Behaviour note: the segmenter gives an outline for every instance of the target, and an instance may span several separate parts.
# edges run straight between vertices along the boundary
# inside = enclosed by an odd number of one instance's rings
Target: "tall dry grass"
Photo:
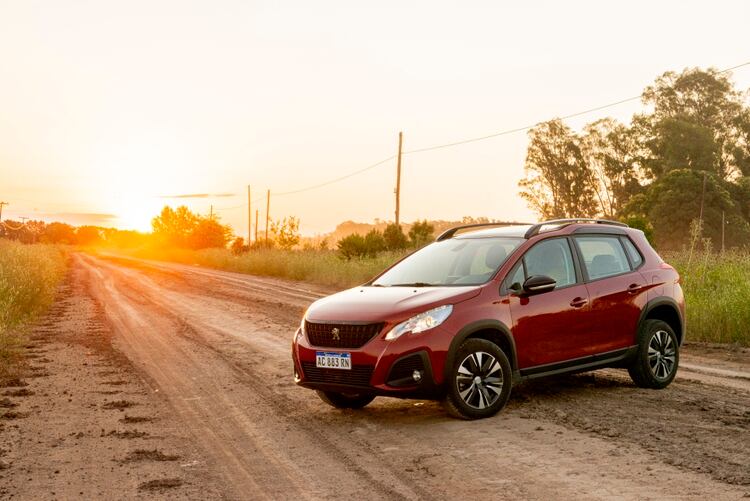
[[[20,349],[23,339],[23,327],[50,304],[53,299],[56,288],[63,276],[65,269],[65,252],[56,246],[44,245],[26,245],[6,240],[0,240],[0,379],[10,376],[21,353]]]
[[[676,267],[682,278],[682,284],[686,299],[687,333],[687,340],[737,344],[750,347],[750,251],[713,252],[710,247],[698,250],[668,253],[663,256],[666,261]]]
[[[384,252],[375,257],[345,260],[336,251],[306,250],[292,250],[288,251],[276,249],[256,250],[247,253],[236,255],[225,249],[186,250],[182,249],[170,250],[147,250],[125,252],[131,256],[169,261],[203,266],[242,273],[276,277],[309,282],[340,288],[351,287],[364,283],[378,274],[397,260],[404,256],[406,252]]]

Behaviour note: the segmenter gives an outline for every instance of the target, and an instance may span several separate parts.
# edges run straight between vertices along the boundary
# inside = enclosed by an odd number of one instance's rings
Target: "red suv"
[[[317,390],[322,400],[338,408],[361,408],[378,396],[443,399],[448,412],[459,418],[485,418],[498,412],[508,401],[512,384],[526,379],[610,367],[627,368],[636,386],[659,389],[667,386],[675,376],[684,335],[684,301],[678,272],[660,258],[640,231],[618,222],[595,219],[553,220],[529,226],[472,225],[453,228],[440,235],[435,242],[405,257],[368,283],[315,301],[308,309],[293,340],[294,377],[298,385]]]

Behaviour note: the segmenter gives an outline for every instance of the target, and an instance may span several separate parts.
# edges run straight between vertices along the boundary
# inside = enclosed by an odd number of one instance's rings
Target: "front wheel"
[[[334,407],[342,409],[359,409],[364,407],[373,401],[375,397],[374,395],[355,393],[342,393],[326,391],[316,391],[321,400]]]
[[[465,419],[479,419],[489,417],[500,411],[509,399],[512,383],[512,370],[507,357],[500,347],[490,341],[482,339],[468,339],[459,348],[449,373],[447,393],[444,403],[446,410],[454,417]]]
[[[661,389],[669,385],[675,377],[679,362],[679,350],[677,338],[673,330],[667,323],[660,320],[647,320],[642,324],[639,334],[639,342],[637,355],[628,369],[631,378],[637,386],[644,388]]]

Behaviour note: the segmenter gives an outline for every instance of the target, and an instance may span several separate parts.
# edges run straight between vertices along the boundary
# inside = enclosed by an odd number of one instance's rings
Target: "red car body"
[[[488,339],[502,348],[511,364],[514,381],[541,376],[606,367],[623,367],[636,351],[638,327],[646,319],[661,319],[671,325],[681,345],[684,338],[684,301],[678,273],[653,250],[641,231],[619,225],[572,222],[543,232],[538,227],[535,233],[526,226],[485,229],[459,235],[455,238],[492,235],[523,237],[522,241],[506,259],[491,279],[482,285],[431,287],[377,287],[363,285],[323,298],[310,306],[293,342],[294,379],[301,386],[324,391],[358,391],[387,396],[439,398],[444,394],[448,369],[459,345],[471,336]],[[579,282],[538,295],[519,295],[509,288],[508,278],[527,251],[540,242],[552,238],[567,239],[573,252]],[[641,256],[641,262],[630,258],[630,270],[606,278],[590,279],[584,270],[577,237],[608,235],[631,241]],[[393,327],[415,315],[446,304],[453,305],[452,313],[442,324],[418,335],[405,335],[390,341],[384,338]],[[316,368],[316,353],[322,351],[351,353],[352,371]],[[369,338],[361,346],[345,348],[327,335],[335,329],[339,333],[347,329]],[[419,380],[415,380],[415,371],[420,372]]]

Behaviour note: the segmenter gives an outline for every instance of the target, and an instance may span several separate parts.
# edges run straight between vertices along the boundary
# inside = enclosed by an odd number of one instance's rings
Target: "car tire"
[[[679,363],[679,346],[677,338],[672,328],[665,321],[649,319],[643,322],[639,330],[637,354],[628,369],[631,378],[636,385],[642,388],[662,389],[669,385],[675,377]]]
[[[451,416],[462,419],[479,419],[493,416],[503,408],[509,399],[512,385],[512,370],[507,356],[497,344],[483,339],[468,339],[458,348],[446,382],[447,390],[443,405]]]
[[[375,395],[355,393],[342,393],[326,391],[316,391],[321,400],[336,408],[343,409],[359,409],[364,407],[373,401],[375,397]]]

